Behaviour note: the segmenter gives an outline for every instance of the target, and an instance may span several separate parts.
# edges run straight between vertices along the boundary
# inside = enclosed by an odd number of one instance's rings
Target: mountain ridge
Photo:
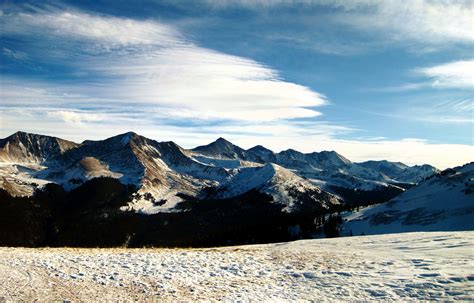
[[[222,184],[242,183],[235,186],[254,190],[260,186],[249,187],[244,184],[248,180],[238,177],[246,174],[250,176],[269,163],[275,164],[281,174],[274,173],[272,177],[283,176],[298,182],[289,182],[278,177],[278,193],[273,193],[273,197],[290,197],[283,192],[297,192],[299,188],[307,188],[306,197],[297,199],[319,201],[312,198],[315,192],[323,191],[322,200],[331,200],[335,206],[344,199],[349,204],[351,194],[346,191],[368,191],[377,197],[381,191],[402,192],[405,188],[397,186],[395,182],[408,182],[425,178],[419,174],[418,169],[405,174],[402,180],[397,180],[395,175],[388,177],[381,172],[351,161],[334,151],[304,153],[291,149],[276,153],[262,146],[256,146],[246,150],[221,137],[209,144],[190,149],[183,148],[172,141],[162,142],[147,138],[134,132],[128,132],[100,140],[86,140],[81,143],[77,143],[50,136],[19,132],[0,140],[0,162],[3,162],[0,175],[4,180],[0,187],[10,190],[15,189],[16,194],[32,194],[36,188],[50,182],[59,184],[69,191],[88,180],[99,177],[110,177],[119,179],[123,184],[132,184],[138,188],[136,197],[131,201],[128,209],[144,212],[174,211],[176,205],[183,201],[182,196],[201,197],[206,188],[224,188]],[[435,167],[421,166],[424,170],[436,172]],[[288,198],[287,204],[295,202]],[[230,198],[229,193],[221,197]],[[408,165],[404,170],[411,170]],[[289,183],[293,188],[288,189]]]
[[[474,214],[474,161],[464,165],[448,169],[425,179],[415,186],[387,202],[365,208],[355,212],[346,214],[343,226],[342,233],[355,235],[366,234],[377,234],[422,231],[474,230],[473,218]]]

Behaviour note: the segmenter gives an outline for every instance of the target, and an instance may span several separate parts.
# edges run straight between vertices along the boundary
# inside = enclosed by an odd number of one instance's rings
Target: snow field
[[[424,300],[468,300],[474,298],[474,269],[472,259],[474,248],[474,232],[434,232],[430,233],[413,233],[298,241],[289,243],[202,249],[61,249],[0,248],[0,299],[16,301],[85,300],[130,300],[150,301],[154,300],[275,301],[315,300],[320,301],[379,300],[397,301]]]

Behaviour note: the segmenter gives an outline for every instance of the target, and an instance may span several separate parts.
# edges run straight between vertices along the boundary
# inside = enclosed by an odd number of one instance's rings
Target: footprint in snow
[[[424,274],[420,274],[417,276],[427,278],[432,277],[436,277],[441,275],[437,273],[422,273]]]

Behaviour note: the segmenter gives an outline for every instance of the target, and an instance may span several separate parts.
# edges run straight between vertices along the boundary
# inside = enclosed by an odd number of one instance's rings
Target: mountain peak
[[[288,149],[287,149],[281,152],[283,154],[302,154],[302,153],[294,149],[290,148]]]
[[[261,145],[257,145],[249,149],[248,150],[248,151],[257,152],[273,153],[273,151]]]
[[[29,135],[29,133],[22,131],[18,131],[14,133],[10,136],[22,136]]]
[[[112,140],[115,142],[120,142],[120,144],[125,145],[129,144],[130,142],[140,138],[145,138],[132,131],[131,131],[111,137],[105,140]]]
[[[209,157],[214,157],[230,159],[243,159],[241,160],[247,159],[247,154],[245,150],[237,146],[225,139],[221,137],[215,141],[207,145],[197,147],[192,150],[193,152]]]
[[[230,149],[239,148],[239,147],[234,145],[234,144],[222,137],[219,137],[218,139],[206,145],[199,146],[193,149],[199,151],[203,151],[211,149],[213,149],[215,150],[216,148],[221,149]]]
[[[35,134],[19,131],[3,139],[0,139],[0,148],[5,149],[0,152],[0,160],[35,163],[44,163],[56,159],[65,152],[76,147],[76,143],[55,137],[44,135]]]
[[[121,136],[121,142],[124,144],[126,144],[130,142],[134,137],[138,136],[137,134],[131,131],[130,131],[123,134],[118,136]]]
[[[6,138],[5,139],[19,138],[36,137],[51,138],[55,138],[46,135],[42,135],[31,133],[26,132],[22,131],[18,131],[14,133]]]
[[[219,137],[217,140],[210,144],[230,145],[234,146],[234,144],[222,137]]]

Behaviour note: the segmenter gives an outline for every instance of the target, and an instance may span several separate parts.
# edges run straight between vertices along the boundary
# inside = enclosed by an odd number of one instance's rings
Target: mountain
[[[266,162],[276,163],[277,162],[275,153],[271,150],[264,147],[260,145],[258,145],[246,150],[249,152],[257,156],[261,159]]]
[[[411,167],[399,163],[370,161],[359,164],[351,161],[334,151],[304,153],[291,149],[276,153],[259,145],[246,151],[221,137],[212,143],[189,150],[182,148],[173,142],[158,142],[130,132],[97,141],[87,140],[80,144],[53,137],[18,132],[0,141],[0,167],[1,187],[16,196],[29,195],[49,182],[57,183],[67,190],[71,190],[94,178],[103,177],[117,178],[124,185],[130,184],[137,188],[136,194],[125,209],[148,213],[176,210],[175,205],[184,201],[183,196],[199,198],[208,189],[219,189],[222,199],[242,194],[242,189],[259,189],[263,192],[286,201],[284,208],[299,199],[318,199],[314,193],[324,191],[326,195],[319,203],[325,203],[335,197],[350,204],[363,204],[368,201],[382,202],[404,191],[403,182],[422,180],[437,170],[428,165]],[[288,184],[293,184],[295,188],[308,188],[308,193],[298,192],[298,198],[288,197]],[[282,184],[264,190],[263,183]]]
[[[402,166],[403,170],[391,175],[386,168],[355,163],[333,151],[302,153],[292,149],[276,153],[262,146],[257,146],[246,150],[222,138],[210,144],[187,150],[172,142],[158,142],[131,132],[98,141],[87,140],[79,144],[54,137],[19,132],[0,140],[0,245],[53,246],[199,246],[270,242],[312,237],[319,230],[315,220],[327,214],[362,205],[387,201],[414,184],[406,184],[396,178],[425,179],[431,168],[427,166],[414,167]]]
[[[236,175],[213,190],[212,198],[227,198],[237,196],[245,193],[251,190],[257,190],[262,193],[268,194],[272,197],[274,202],[284,206],[283,211],[289,212],[298,211],[302,209],[315,208],[320,210],[327,209],[340,204],[341,202],[337,197],[322,190],[310,182],[298,176],[292,172],[278,165],[268,162],[265,166],[244,168]]]
[[[214,181],[224,179],[230,175],[225,169],[218,167],[211,167],[192,160],[187,155],[187,151],[172,142],[157,142],[133,133],[127,133],[100,141],[87,141],[76,148],[68,152],[67,156],[72,159],[74,164],[81,163],[87,158],[93,158],[102,163],[109,169],[103,176],[112,176],[112,172],[124,184],[133,184],[139,188],[136,197],[131,201],[130,209],[148,213],[173,209],[176,204],[182,200],[177,194],[182,194],[194,196],[204,187],[212,185]],[[59,172],[53,171],[45,176],[68,188],[71,187],[69,180],[74,179],[89,180],[88,176],[84,174],[70,178],[74,176],[61,175],[57,178]],[[157,200],[161,201],[161,205],[154,205]],[[67,167],[61,172],[67,172],[71,169]]]
[[[5,163],[31,163],[40,164],[61,161],[61,157],[65,152],[78,146],[76,143],[69,141],[53,137],[27,133],[19,131],[6,138],[0,140],[0,162]]]
[[[95,141],[88,140],[78,144],[52,137],[22,133],[18,133],[3,140],[5,160],[15,159],[15,164],[2,164],[0,173],[3,178],[2,187],[14,196],[31,195],[38,188],[49,182],[57,183],[67,190],[71,190],[94,178],[103,177],[117,178],[122,184],[135,186],[137,190],[129,204],[121,209],[130,210],[149,214],[158,212],[177,211],[176,205],[184,201],[183,196],[196,197],[208,188],[212,188],[224,184],[238,184],[248,182],[236,176],[241,176],[246,168],[257,168],[262,166],[262,159],[221,138],[211,144],[190,150],[184,149],[172,142],[156,142],[132,132],[129,132],[103,140]],[[278,184],[287,182],[284,177],[293,178],[292,173],[278,175]],[[230,198],[244,193],[242,192],[234,193],[230,190],[220,198]],[[283,196],[285,193],[277,193],[274,189],[275,196]],[[300,193],[300,199],[305,199],[305,193]],[[311,198],[316,203],[327,203]],[[316,191],[316,186],[312,185],[311,191]],[[339,200],[335,199],[335,204],[339,204]],[[234,166],[229,164],[238,161]],[[309,197],[315,196],[308,192]]]
[[[343,234],[348,234],[351,230],[354,235],[365,234],[379,234],[418,231],[474,230],[474,223],[473,219],[474,213],[474,161],[466,165],[443,171],[426,179],[395,198],[385,203],[363,209],[358,212],[352,213],[345,216],[346,221],[343,226]]]
[[[240,160],[258,162],[262,162],[262,160],[257,157],[253,154],[233,144],[222,137],[207,145],[195,147],[192,152],[198,155],[210,158],[223,159]]]
[[[411,167],[399,162],[391,162],[384,160],[380,161],[369,161],[358,163],[361,166],[375,170],[380,172],[392,179],[402,182],[417,183],[430,176],[439,172],[439,170],[432,166],[426,164],[421,166],[417,165]]]
[[[247,150],[267,162],[272,162],[288,169],[300,176],[306,178],[315,185],[319,186],[326,191],[337,195],[347,203],[357,205],[372,203],[382,202],[393,197],[402,192],[411,185],[399,180],[392,179],[376,169],[365,167],[351,161],[334,151],[324,151],[320,152],[304,153],[291,149],[276,153],[261,146],[257,146]]]

